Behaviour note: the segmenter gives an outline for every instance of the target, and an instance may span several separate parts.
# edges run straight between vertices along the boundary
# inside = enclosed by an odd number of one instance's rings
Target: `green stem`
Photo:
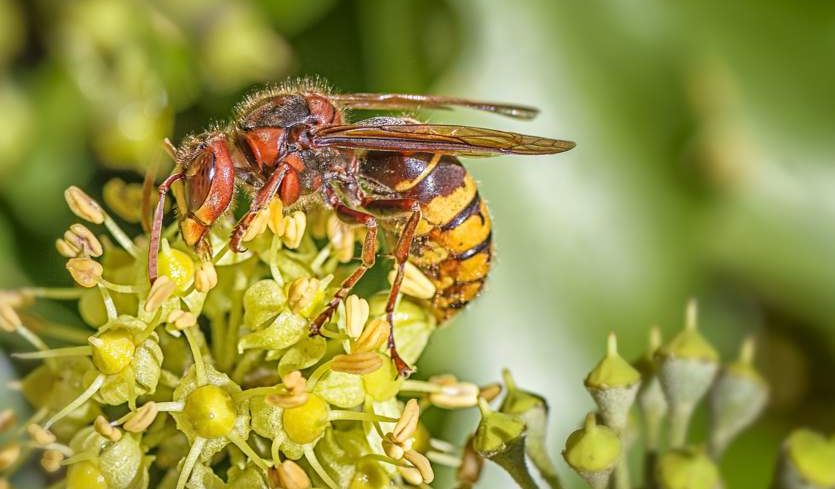
[[[123,248],[135,259],[139,257],[140,253],[138,249],[131,239],[127,235],[109,215],[105,214],[105,219],[104,224],[114,238],[119,244]]]
[[[196,379],[199,386],[203,386],[208,384],[208,378],[205,365],[203,360],[202,353],[200,350],[191,328],[186,328],[184,332],[187,342],[192,352],[196,375]]]
[[[677,448],[684,446],[686,442],[689,423],[693,412],[693,406],[690,404],[677,404],[672,406],[670,413],[670,431],[669,435],[670,447]]]
[[[502,467],[513,479],[521,489],[540,489],[531,475],[527,466],[524,456],[524,439],[513,442],[503,451],[487,457],[492,461]]]
[[[614,475],[612,479],[613,483],[615,489],[630,489],[630,482],[627,458],[624,454],[620,459],[615,469]]]
[[[85,289],[72,287],[66,288],[29,287],[21,289],[21,293],[25,295],[37,298],[41,298],[57,300],[76,300],[80,298]]]

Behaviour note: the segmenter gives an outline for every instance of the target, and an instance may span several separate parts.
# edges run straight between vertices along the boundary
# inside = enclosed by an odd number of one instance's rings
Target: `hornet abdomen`
[[[422,216],[410,252],[409,261],[419,268],[435,285],[437,291],[430,301],[436,316],[441,322],[446,321],[480,293],[491,267],[492,249],[491,222],[487,205],[480,197],[475,181],[458,159],[453,156],[427,153],[404,154],[391,152],[369,152],[360,163],[361,177],[376,186],[382,187],[397,197],[416,199],[420,204]],[[390,226],[389,222],[383,220],[383,227]]]

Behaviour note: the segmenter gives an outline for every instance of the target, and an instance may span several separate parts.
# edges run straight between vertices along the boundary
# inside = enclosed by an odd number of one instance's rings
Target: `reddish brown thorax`
[[[246,115],[239,124],[239,143],[242,147],[252,169],[261,173],[282,163],[288,164],[290,168],[279,186],[278,195],[285,205],[294,204],[304,191],[300,174],[306,170],[304,162],[297,153],[288,152],[287,148],[303,133],[311,130],[320,125],[342,123],[341,113],[327,97],[315,94],[302,95],[296,94],[284,94],[258,101],[254,107],[249,108]]]

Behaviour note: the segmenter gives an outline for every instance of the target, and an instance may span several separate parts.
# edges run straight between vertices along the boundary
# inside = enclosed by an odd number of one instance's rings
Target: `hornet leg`
[[[249,209],[236,225],[232,232],[230,239],[229,246],[231,250],[237,253],[241,253],[247,250],[241,247],[241,242],[248,229],[252,222],[260,211],[267,206],[275,195],[282,181],[291,168],[288,163],[282,163],[270,176],[266,183],[260,188],[252,202]]]
[[[180,171],[171,175],[158,187],[159,197],[155,209],[152,223],[149,247],[148,266],[148,274],[151,285],[155,282],[158,274],[158,257],[163,221],[164,207],[166,195],[174,183],[184,178],[186,173]]]

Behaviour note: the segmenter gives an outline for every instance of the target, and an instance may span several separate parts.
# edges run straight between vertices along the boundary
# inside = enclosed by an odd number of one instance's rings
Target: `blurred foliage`
[[[538,121],[525,125],[470,113],[427,114],[434,121],[465,122],[575,139],[579,147],[558,159],[535,162],[498,158],[470,163],[495,216],[498,260],[488,293],[438,337],[422,365],[425,372],[452,370],[477,381],[492,378],[502,363],[513,367],[522,380],[557,405],[555,441],[566,438],[590,405],[573,394],[598,341],[610,329],[618,330],[624,354],[638,355],[645,327],[657,321],[667,333],[680,324],[679,305],[691,294],[702,298],[704,328],[726,357],[745,334],[758,333],[763,371],[773,389],[771,406],[760,428],[743,435],[724,461],[739,467],[769,465],[786,428],[802,418],[815,428],[833,431],[835,396],[835,267],[831,258],[835,243],[834,97],[835,69],[830,61],[835,35],[835,5],[826,2],[765,0],[604,3],[579,0],[345,0],[274,1],[0,0],[0,285],[67,282],[52,244],[56,234],[72,221],[61,203],[61,191],[72,182],[94,193],[113,174],[135,182],[153,161],[167,163],[158,148],[161,137],[179,138],[229,114],[232,107],[250,87],[291,75],[320,74],[342,91],[424,91],[530,103],[544,109]],[[762,487],[766,482],[740,470],[730,472],[729,487]],[[463,344],[480,355],[460,354]]]

